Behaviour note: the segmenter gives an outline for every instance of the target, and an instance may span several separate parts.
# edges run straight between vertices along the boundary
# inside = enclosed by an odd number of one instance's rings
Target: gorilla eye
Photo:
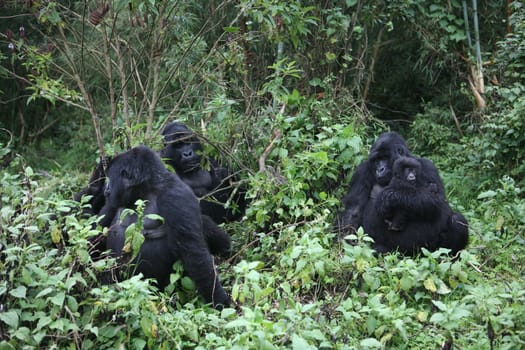
[[[127,179],[131,179],[131,175],[126,169],[122,169],[120,173],[121,176]]]

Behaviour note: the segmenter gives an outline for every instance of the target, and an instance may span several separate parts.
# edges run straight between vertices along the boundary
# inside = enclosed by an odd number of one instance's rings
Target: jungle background
[[[123,0],[92,1],[0,0],[0,349],[386,349],[525,349],[525,201],[523,193],[525,162],[525,4],[521,1],[354,0],[292,1],[262,0],[193,1]],[[109,259],[92,261],[87,239],[101,233],[94,218],[84,218],[72,196],[84,186],[101,155],[112,155],[143,143],[159,151],[162,126],[175,119],[184,122],[203,137],[206,155],[215,157],[237,173],[251,203],[241,221],[223,226],[233,239],[234,254],[217,262],[224,287],[230,292],[235,305],[219,312],[203,304],[177,263],[168,289],[162,292],[138,276],[114,285],[99,284],[96,275],[116,262]],[[369,239],[361,229],[350,244],[338,241],[332,225],[354,168],[365,159],[376,136],[391,129],[404,135],[413,153],[433,160],[440,172],[452,207],[466,216],[470,225],[470,246],[454,259],[442,250],[410,258],[393,254],[376,256],[368,245]]]

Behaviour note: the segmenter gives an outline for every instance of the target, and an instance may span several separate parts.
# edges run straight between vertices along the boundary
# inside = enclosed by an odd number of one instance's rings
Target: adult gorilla
[[[343,212],[338,216],[338,224],[340,233],[342,237],[351,232],[355,232],[363,223],[363,215],[365,207],[368,203],[373,190],[377,193],[383,187],[387,186],[392,178],[393,163],[398,158],[402,156],[412,156],[404,139],[397,132],[388,132],[381,134],[372,147],[368,159],[361,163],[357,168],[351,179],[349,187],[349,191],[342,200],[344,208]],[[444,197],[444,188],[437,170],[430,160],[422,158],[417,158],[421,165],[421,179],[422,183],[434,183],[436,188],[437,194]]]
[[[99,215],[106,202],[106,198],[104,192],[106,180],[106,176],[104,168],[111,161],[111,157],[101,160],[93,172],[87,186],[74,195],[74,200],[80,202],[83,196],[91,196],[91,198],[86,202],[87,206],[83,208],[82,213],[88,216]],[[211,255],[227,256],[231,250],[231,241],[229,235],[225,232],[209,217],[201,214],[203,234]],[[101,254],[106,248],[106,237],[101,235],[91,240],[92,247],[92,257],[99,258]],[[119,219],[116,211],[115,213],[106,213],[101,222],[107,226]]]
[[[240,219],[244,211],[246,205],[244,195],[237,190],[233,194],[231,181],[233,180],[227,168],[221,167],[215,160],[210,159],[211,170],[208,171],[202,168],[200,154],[202,150],[202,146],[195,134],[183,124],[179,122],[173,122],[166,126],[163,132],[165,147],[160,154],[175,171],[184,182],[190,186],[197,197],[200,198],[200,206],[203,214],[210,216],[216,223],[228,222]],[[237,206],[234,210],[225,208],[225,203],[229,200]]]
[[[466,219],[458,213],[454,213],[444,198],[436,192],[436,186],[419,180],[421,176],[415,176],[412,186],[394,176],[389,185],[383,188],[376,196],[372,196],[364,210],[363,227],[365,232],[374,238],[374,249],[380,252],[388,252],[397,250],[408,255],[417,254],[422,247],[432,251],[440,247],[450,248],[453,255],[464,248],[468,242],[468,225]],[[394,174],[404,168],[419,169],[419,165],[417,159],[410,157],[399,157],[394,164]],[[402,215],[402,226],[397,221],[395,231],[392,227],[392,215],[397,216]]]
[[[468,239],[468,229],[466,221],[462,215],[453,212],[447,204],[443,185],[437,170],[431,161],[424,158],[412,157],[404,139],[398,134],[394,132],[389,132],[381,135],[372,147],[368,159],[359,165],[351,179],[349,192],[343,199],[344,209],[338,218],[339,231],[342,237],[363,225],[364,230],[376,240],[374,247],[381,252],[391,251],[397,249],[407,254],[414,254],[421,247],[432,249],[439,247],[448,247],[455,251],[464,248]],[[417,190],[413,196],[405,195],[399,196],[404,200],[402,204],[392,202],[383,190],[390,182],[392,178],[393,163],[401,156],[411,157],[419,162],[421,171],[417,184]],[[406,210],[413,219],[408,221],[405,227],[401,231],[391,232],[385,220],[385,213],[393,209]],[[385,200],[385,207],[380,207]],[[376,211],[379,206],[380,212]]]
[[[112,160],[107,170],[108,181],[105,189],[106,203],[100,213],[105,216],[100,223],[104,226],[113,226],[107,239],[107,247],[111,249],[114,255],[121,255],[124,244],[125,228],[137,219],[132,217],[121,222],[118,221],[120,211],[124,208],[135,208],[135,202],[139,199],[147,200],[144,214],[158,214],[164,220],[145,219],[143,223],[145,240],[141,247],[138,255],[133,262],[136,273],[141,273],[146,277],[155,279],[161,289],[168,284],[173,262],[181,260],[186,272],[194,281],[201,296],[218,308],[229,305],[230,300],[220,283],[203,235],[201,215],[197,199],[189,187],[176,175],[167,170],[158,155],[145,146],[140,146],[119,155]]]

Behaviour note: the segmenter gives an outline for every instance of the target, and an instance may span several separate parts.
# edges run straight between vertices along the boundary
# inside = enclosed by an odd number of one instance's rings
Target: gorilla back
[[[108,181],[105,190],[106,202],[100,213],[108,217],[100,222],[104,226],[113,226],[107,240],[107,247],[111,249],[114,255],[121,255],[124,239],[125,229],[131,222],[118,223],[119,213],[123,208],[135,208],[135,203],[138,199],[147,200],[145,214],[154,213],[162,217],[163,221],[144,222],[144,230],[145,240],[135,261],[135,273],[141,273],[146,277],[155,279],[161,289],[168,284],[173,263],[178,260],[182,261],[185,271],[194,281],[200,294],[208,302],[212,302],[216,308],[229,305],[229,297],[221,286],[202,232],[202,222],[198,201],[190,188],[176,175],[168,171],[157,154],[145,146],[140,146],[117,156],[111,162],[107,170]]]

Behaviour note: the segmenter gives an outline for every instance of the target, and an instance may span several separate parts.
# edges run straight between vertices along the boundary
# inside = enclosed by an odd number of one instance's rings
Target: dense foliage
[[[1,1],[0,49],[0,349],[82,348],[325,349],[439,348],[444,343],[463,349],[513,349],[525,347],[525,201],[523,197],[525,150],[525,6],[519,0],[506,5],[492,0],[478,5],[477,12],[466,1],[276,1],[272,0],[208,2],[162,1]],[[141,143],[160,149],[158,135],[164,123],[177,118],[201,133],[207,153],[219,158],[238,173],[251,201],[243,221],[223,226],[233,238],[235,254],[218,262],[224,286],[231,294],[235,305],[219,312],[203,304],[179,264],[175,265],[171,284],[163,293],[138,276],[117,284],[101,285],[96,276],[117,262],[110,259],[92,261],[88,239],[101,233],[96,217],[84,218],[71,195],[83,187],[99,155],[113,153]],[[353,245],[337,241],[332,224],[353,169],[363,160],[378,133],[389,128],[402,131],[414,153],[432,159],[440,171],[452,206],[469,218],[471,238],[469,247],[454,259],[439,251],[409,258],[395,254],[376,256],[366,243],[370,240],[362,230],[351,238]]]

